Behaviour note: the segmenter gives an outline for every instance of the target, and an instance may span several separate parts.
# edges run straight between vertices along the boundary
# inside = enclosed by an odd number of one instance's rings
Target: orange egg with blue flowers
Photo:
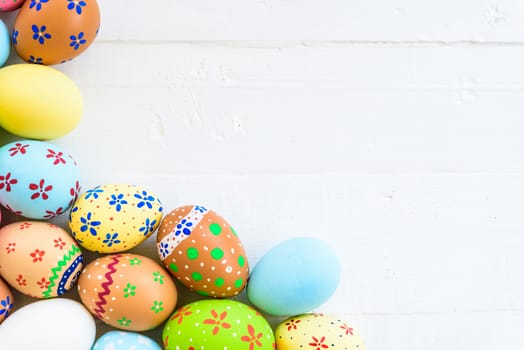
[[[96,0],[26,0],[16,18],[13,30],[11,35],[14,49],[20,57],[27,62],[39,64],[52,65],[65,62],[79,55],[89,47],[97,35],[100,24],[100,10]]]

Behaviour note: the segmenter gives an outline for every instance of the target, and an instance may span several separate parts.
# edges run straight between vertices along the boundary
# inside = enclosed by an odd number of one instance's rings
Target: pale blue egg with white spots
[[[135,332],[117,331],[110,331],[99,338],[96,342],[92,350],[161,350],[161,347],[154,341],[150,338]]]
[[[10,41],[9,32],[7,28],[7,27],[1,19],[0,22],[0,67],[4,65],[7,60],[8,57],[10,52]]]

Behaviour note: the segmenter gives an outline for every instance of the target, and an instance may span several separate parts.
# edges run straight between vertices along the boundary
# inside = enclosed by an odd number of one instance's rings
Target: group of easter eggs
[[[45,349],[162,349],[155,341],[140,333],[162,326],[162,346],[169,350],[223,350],[364,349],[362,339],[346,320],[336,316],[309,312],[329,299],[337,287],[340,273],[339,262],[331,247],[318,238],[300,237],[282,242],[265,254],[251,271],[243,244],[232,226],[216,212],[200,205],[185,205],[166,212],[158,196],[149,189],[129,184],[103,184],[86,190],[81,189],[78,165],[67,151],[46,141],[63,136],[75,128],[82,116],[82,96],[74,82],[64,74],[48,66],[68,61],[84,51],[95,39],[100,23],[100,12],[96,0],[0,0],[0,12],[18,10],[13,29],[9,32],[0,19],[0,67],[4,65],[12,47],[27,64],[14,64],[0,69],[0,126],[21,139],[0,147],[0,204],[21,219],[2,225],[0,230],[0,343],[3,350],[38,348]],[[142,243],[155,233],[158,260],[126,252]],[[202,299],[177,307],[177,289],[173,276],[186,288],[202,295]],[[14,311],[11,287],[36,300]],[[118,330],[109,331],[96,340],[95,318]],[[68,215],[67,229],[47,221],[58,215]],[[263,315],[280,316],[283,320],[274,330]],[[59,298],[73,288],[77,288],[81,303],[69,298]],[[97,259],[85,261],[83,250],[96,252]],[[250,305],[233,299],[245,290]]]

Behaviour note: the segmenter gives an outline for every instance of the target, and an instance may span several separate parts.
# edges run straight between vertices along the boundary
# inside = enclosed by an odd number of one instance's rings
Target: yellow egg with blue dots
[[[162,218],[163,210],[161,203],[157,196],[148,190],[138,186],[126,184],[108,184],[92,188],[83,193],[74,204],[70,212],[69,225],[73,236],[81,246],[88,250],[103,253],[113,253],[126,251],[140,244],[156,230]]]

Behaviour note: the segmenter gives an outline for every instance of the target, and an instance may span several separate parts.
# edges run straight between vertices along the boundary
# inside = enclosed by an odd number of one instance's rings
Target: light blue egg
[[[1,19],[0,21],[0,68],[4,65],[8,58],[10,51],[10,39],[9,32],[7,28],[7,27]]]
[[[110,331],[102,336],[96,341],[92,350],[161,350],[161,347],[154,341],[150,338],[134,332],[118,331]]]
[[[252,271],[247,287],[247,295],[250,302],[261,310],[269,314],[279,316],[295,315],[309,312],[323,303],[333,294],[339,284],[340,274],[340,263],[333,249],[326,243],[320,239],[309,237],[299,237],[284,242],[276,246],[263,256]]]
[[[80,176],[78,167],[75,161],[66,151],[55,145],[43,141],[19,140],[8,144],[0,148],[0,204],[15,214],[34,219],[48,219],[66,212],[71,205],[75,201],[80,190],[79,178]]]

